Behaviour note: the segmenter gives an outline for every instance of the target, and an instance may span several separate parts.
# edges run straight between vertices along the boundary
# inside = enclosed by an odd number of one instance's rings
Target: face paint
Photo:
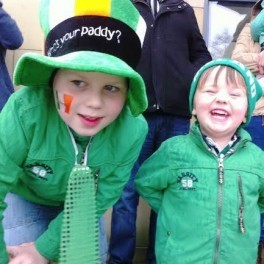
[[[58,92],[59,91],[55,90],[55,97],[57,109],[60,110],[60,103],[59,99]]]
[[[73,99],[73,96],[65,94],[63,96],[65,108],[65,113],[69,113],[70,111],[71,104]]]
[[[63,109],[65,113],[69,113],[70,112],[70,108],[73,100],[73,96],[72,95],[64,94],[63,94],[62,98],[59,97],[61,97],[56,89],[55,94],[56,102],[58,110],[62,110],[63,112]]]

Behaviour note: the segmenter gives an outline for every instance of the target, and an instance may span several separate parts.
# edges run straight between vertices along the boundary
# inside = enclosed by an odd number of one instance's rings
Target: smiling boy
[[[192,115],[196,117],[199,121],[199,125],[202,133],[208,137],[214,140],[220,150],[221,150],[227,145],[241,123],[246,123],[246,114],[248,106],[247,99],[247,91],[243,77],[238,73],[237,73],[230,67],[217,66],[209,69],[200,80],[199,86],[196,90],[194,98]]]
[[[264,178],[263,151],[251,142],[251,137],[242,127],[249,122],[257,100],[262,96],[262,89],[250,71],[241,64],[235,61],[226,59],[220,59],[208,63],[199,70],[193,80],[189,98],[190,104],[190,109],[196,120],[192,126],[189,135],[175,137],[164,142],[158,151],[143,164],[136,178],[136,185],[140,194],[151,206],[158,213],[156,251],[157,263],[179,263],[183,264],[200,263],[208,264],[215,263],[231,263],[252,264],[256,263],[260,226],[260,212],[264,210]]]

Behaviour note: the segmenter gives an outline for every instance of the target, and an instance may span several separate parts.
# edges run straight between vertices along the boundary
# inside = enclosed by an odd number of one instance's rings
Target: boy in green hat
[[[144,83],[140,75],[134,70],[138,62],[145,31],[145,23],[132,3],[128,0],[106,0],[102,1],[82,0],[40,0],[40,22],[45,38],[45,55],[28,53],[22,56],[17,65],[14,77],[15,84],[26,86],[14,93],[2,111],[0,121],[0,151],[1,155],[0,168],[0,219],[3,224],[0,228],[0,264],[13,263],[31,263],[44,264],[53,261],[72,264],[103,263],[103,249],[99,250],[99,228],[98,219],[118,200],[143,143],[147,132],[147,124],[140,114],[147,106]]]
[[[192,83],[189,100],[191,112],[196,119],[188,135],[175,137],[164,142],[158,151],[143,164],[136,177],[136,185],[139,192],[142,196],[158,214],[157,227],[156,251],[157,263],[239,263],[252,264],[256,263],[258,245],[260,230],[260,212],[264,212],[264,154],[262,150],[251,142],[251,137],[242,127],[250,121],[256,102],[262,95],[262,89],[250,71],[241,64],[233,60],[225,59],[220,59],[208,63],[198,71]]]

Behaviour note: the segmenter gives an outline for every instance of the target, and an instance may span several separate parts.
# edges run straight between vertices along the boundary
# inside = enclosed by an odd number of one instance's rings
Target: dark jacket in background
[[[211,56],[207,48],[199,29],[193,8],[186,2],[179,0],[166,0],[160,1],[160,8],[155,20],[152,14],[151,8],[147,0],[131,0],[135,5],[147,23],[147,32],[143,48],[141,59],[137,69],[144,79],[146,84],[149,104],[148,112],[152,112],[161,108],[164,113],[190,118],[188,98],[189,96],[190,85],[197,70],[207,62],[211,60]]]
[[[23,38],[21,33],[16,23],[10,16],[2,7],[2,4],[0,0],[0,112],[11,94],[14,90],[6,65],[5,61],[6,51],[9,50],[13,50],[17,49],[21,46],[23,42]]]

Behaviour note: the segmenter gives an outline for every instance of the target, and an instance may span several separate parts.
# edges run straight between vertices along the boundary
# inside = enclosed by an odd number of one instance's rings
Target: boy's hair
[[[231,67],[227,66],[214,66],[210,68],[209,68],[206,70],[204,72],[200,78],[200,79],[197,85],[197,89],[198,89],[204,86],[206,82],[208,77],[212,72],[212,71],[216,69],[216,72],[214,80],[214,86],[217,86],[218,81],[222,72],[225,72],[225,80],[227,84],[234,84],[238,86],[244,86],[246,90],[246,85],[245,81],[243,77],[238,71]]]
[[[106,0],[102,1],[86,0],[41,0],[39,6],[39,17],[40,23],[45,39],[44,51],[45,55],[34,53],[29,53],[25,54],[21,57],[16,65],[14,76],[14,83],[18,85],[37,86],[48,85],[51,77],[55,69],[65,69],[90,72],[100,72],[128,78],[129,82],[129,87],[127,99],[127,104],[135,117],[147,108],[147,100],[144,82],[142,78],[135,69],[139,60],[146,30],[146,24],[136,8],[130,0]]]
[[[193,110],[193,103],[194,95],[198,85],[201,85],[200,82],[205,82],[209,73],[208,70],[212,68],[218,66],[222,66],[218,68],[223,70],[223,65],[234,70],[234,72],[228,69],[228,73],[226,76],[228,82],[233,80],[236,82],[240,82],[239,76],[243,76],[244,84],[247,90],[248,105],[248,109],[246,118],[246,122],[242,125],[247,125],[250,121],[253,112],[255,107],[256,102],[260,99],[263,94],[263,90],[259,83],[249,69],[241,63],[232,59],[228,59],[224,58],[225,59],[219,59],[211,61],[206,64],[202,67],[200,69],[196,74],[192,82],[191,87],[189,98],[189,102],[190,112],[194,111]],[[220,72],[218,72],[216,79],[219,77]],[[206,74],[206,76],[202,75]],[[237,72],[237,74],[234,73]],[[203,78],[203,80],[200,79]]]

